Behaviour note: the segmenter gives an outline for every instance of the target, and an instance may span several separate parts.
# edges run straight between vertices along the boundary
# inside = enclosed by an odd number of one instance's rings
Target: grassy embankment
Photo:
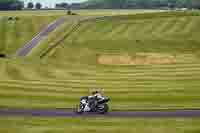
[[[72,34],[58,47],[46,57],[39,61],[26,59],[22,60],[2,60],[0,65],[2,76],[0,78],[0,106],[5,107],[40,108],[57,108],[74,107],[78,102],[79,97],[88,94],[88,88],[100,87],[104,89],[105,94],[111,97],[111,109],[150,109],[154,108],[158,109],[190,108],[200,107],[199,91],[200,67],[199,56],[200,40],[199,35],[200,31],[198,25],[200,21],[200,17],[195,13],[175,13],[171,14],[165,13],[157,13],[155,14],[134,15],[122,17],[116,17],[106,20],[87,22],[81,24],[77,31]],[[173,57],[175,62],[164,64],[158,64],[154,63],[144,64],[141,62],[135,65],[124,64],[120,65],[116,63],[107,65],[99,64],[97,59],[103,55],[111,59],[111,55],[115,55],[123,57],[123,59],[129,58],[136,59],[140,57],[153,56],[156,61],[160,55],[162,60],[168,57]]]
[[[17,12],[11,11],[12,12],[1,11],[0,14],[0,53],[3,53],[7,55],[13,55],[16,51],[16,50],[20,48],[33,38],[36,35],[45,27],[52,22],[63,15],[65,14],[54,14],[50,14],[44,15],[44,13],[42,12],[21,11],[15,11]]]
[[[26,43],[32,39],[39,31],[46,26],[51,22],[52,22],[57,18],[66,15],[66,11],[62,10],[56,10],[48,11],[43,10],[45,11],[1,11],[0,14],[0,23],[1,27],[0,32],[0,53],[5,53],[3,54],[9,55],[14,54],[14,52],[21,47]],[[107,15],[107,16],[120,14],[124,15],[128,14],[132,14],[144,12],[155,12],[155,10],[136,10],[138,11],[132,10],[121,10],[117,11],[111,10],[97,10],[93,11],[85,10],[75,10],[77,11],[72,11],[79,15],[84,16],[96,16]],[[17,20],[8,20],[9,17],[16,17],[19,19]],[[54,40],[55,36],[51,38]],[[57,33],[55,30],[54,34]],[[69,27],[64,27],[67,28]],[[48,42],[50,41],[49,39]]]

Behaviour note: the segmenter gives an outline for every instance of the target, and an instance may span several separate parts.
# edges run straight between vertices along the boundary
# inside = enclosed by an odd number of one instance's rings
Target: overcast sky
[[[43,6],[54,7],[55,3],[67,2],[68,3],[73,3],[87,1],[85,0],[21,0],[25,2],[26,5],[28,2],[34,2],[34,3],[38,2],[42,3]]]

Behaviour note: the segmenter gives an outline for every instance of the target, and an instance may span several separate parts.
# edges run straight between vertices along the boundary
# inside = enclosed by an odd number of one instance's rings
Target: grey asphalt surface
[[[36,117],[111,117],[130,118],[135,118],[139,117],[144,118],[168,118],[172,117],[173,118],[177,117],[184,118],[200,118],[200,109],[198,110],[185,110],[161,111],[120,111],[110,112],[106,114],[101,115],[103,114],[88,113],[78,114],[71,110],[51,110],[33,109],[35,110],[29,109],[0,109],[0,116],[18,116],[23,117],[27,116]]]
[[[50,24],[46,27],[36,36],[23,47],[16,52],[16,56],[19,57],[23,57],[27,55],[37,44],[39,44],[40,41],[46,37],[53,31],[58,27],[64,23],[66,19],[67,18],[62,17]]]

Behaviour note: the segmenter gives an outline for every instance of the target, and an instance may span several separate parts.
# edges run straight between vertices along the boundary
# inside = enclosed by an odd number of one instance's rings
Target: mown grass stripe
[[[187,72],[185,73],[190,72],[198,72],[200,69],[199,67],[189,67],[181,68],[177,67],[167,68],[153,68],[153,67],[138,69],[140,68],[134,68],[134,67],[129,69],[125,66],[124,68],[118,69],[119,68],[108,69],[106,68],[102,70],[103,69],[98,68],[94,69],[96,68],[90,68],[86,69],[78,67],[72,67],[74,68],[70,67],[71,68],[67,67],[67,71],[66,69],[65,72],[69,72],[74,73],[72,72],[82,73],[86,73],[84,74],[91,73],[106,73],[117,74],[121,74],[136,73],[136,74],[139,73],[156,73],[158,72],[163,73],[172,72],[170,73],[176,72],[178,73]],[[77,72],[76,69],[79,69],[80,72]]]

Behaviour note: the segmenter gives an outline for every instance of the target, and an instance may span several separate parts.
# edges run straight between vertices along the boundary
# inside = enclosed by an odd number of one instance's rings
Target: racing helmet
[[[91,91],[92,95],[94,95],[100,93],[101,93],[101,89],[97,88],[99,89],[94,89]]]

